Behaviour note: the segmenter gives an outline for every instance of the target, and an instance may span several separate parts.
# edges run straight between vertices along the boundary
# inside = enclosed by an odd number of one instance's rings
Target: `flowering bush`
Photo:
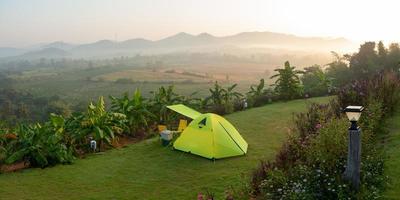
[[[338,91],[338,97],[339,103],[342,108],[346,107],[348,105],[368,105],[371,100],[382,103],[382,108],[384,113],[392,114],[397,105],[400,93],[398,91],[400,86],[400,82],[397,74],[393,72],[383,72],[376,75],[370,79],[361,80],[357,80],[345,86]]]
[[[274,162],[261,162],[260,166],[252,174],[250,195],[257,198],[277,199],[378,199],[387,179],[384,175],[384,157],[376,145],[377,135],[385,133],[383,126],[385,117],[393,111],[399,99],[399,79],[392,73],[381,73],[372,79],[351,83],[340,90],[336,101],[331,101],[328,105],[310,104],[307,112],[295,115],[293,132],[276,157]],[[361,188],[357,191],[353,190],[342,177],[346,167],[348,135],[348,121],[341,112],[341,108],[348,105],[362,105],[366,107],[359,124],[362,130]]]

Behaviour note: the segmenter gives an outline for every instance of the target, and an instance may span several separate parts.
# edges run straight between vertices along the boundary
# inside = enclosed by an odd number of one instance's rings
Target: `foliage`
[[[347,84],[353,77],[352,73],[350,71],[347,61],[349,59],[346,54],[346,56],[341,56],[337,53],[335,52],[331,52],[334,58],[334,61],[328,64],[327,65],[326,72],[326,76],[330,78],[332,81],[332,86],[335,88],[339,88]]]
[[[31,94],[26,92],[21,92],[8,88],[0,89],[0,119],[8,123],[6,124],[15,125],[21,122],[33,122],[37,121],[44,122],[48,117],[50,113],[63,114],[61,115],[68,116],[71,112],[69,104],[62,100],[58,96],[48,97],[35,97]]]
[[[131,100],[126,92],[122,98],[118,98],[110,96],[111,101],[112,99],[111,106],[112,110],[115,112],[124,114],[127,118],[127,124],[129,127],[131,133],[135,133],[141,129],[147,129],[150,121],[156,117],[149,111],[149,106],[145,100],[142,96],[138,88],[134,93]]]
[[[335,58],[334,62],[328,64],[327,72],[327,76],[333,78],[333,85],[336,87],[340,87],[352,81],[357,80],[361,81],[370,78],[383,71],[391,71],[398,72],[400,65],[400,49],[397,43],[390,44],[388,49],[385,47],[382,42],[378,42],[377,46],[375,42],[366,42],[360,46],[359,51],[353,54],[341,56],[333,51],[332,53]]]
[[[276,157],[274,162],[270,163],[262,162],[259,167],[253,173],[251,195],[271,199],[349,199],[371,199],[378,198],[386,182],[383,170],[383,157],[376,145],[378,135],[385,133],[382,128],[385,117],[384,111],[393,109],[397,104],[388,105],[400,101],[398,88],[399,78],[393,73],[376,75],[359,86],[360,91],[354,92],[347,90],[348,86],[342,88],[337,102],[333,101],[328,105],[314,105],[310,106],[307,114],[298,114],[295,118],[295,134],[290,137]],[[342,175],[345,169],[347,149],[347,133],[348,121],[340,112],[340,108],[351,103],[361,103],[366,107],[359,124],[362,128],[362,141],[361,188],[358,192],[351,189]],[[389,90],[392,86],[397,89]],[[360,96],[361,91],[365,92]],[[386,92],[391,93],[385,96]],[[374,88],[374,90],[367,89]]]
[[[87,111],[82,119],[80,128],[79,132],[80,132],[84,135],[88,135],[94,138],[95,140],[100,141],[101,147],[103,143],[110,145],[115,138],[115,134],[122,134],[126,127],[125,123],[126,117],[124,114],[107,112],[105,108],[105,105],[103,97],[100,97],[96,105],[92,101],[89,105]]]
[[[392,113],[398,104],[399,93],[397,91],[400,85],[400,82],[397,74],[393,72],[388,71],[386,72],[382,72],[377,74],[373,77],[369,79],[352,81],[352,83],[347,85],[339,90],[338,95],[338,99],[342,108],[348,105],[365,105],[372,99],[381,102],[383,107],[384,112],[389,114]]]
[[[245,140],[251,145],[251,149],[246,156],[232,159],[217,160],[215,163],[189,154],[183,154],[161,146],[158,139],[154,138],[131,145],[127,148],[109,151],[100,155],[88,156],[88,159],[84,159],[70,166],[58,166],[47,170],[33,169],[26,170],[21,173],[0,174],[0,184],[4,192],[0,192],[0,199],[62,199],[67,197],[71,199],[95,199],[112,196],[118,193],[118,198],[123,199],[177,199],[195,199],[198,193],[206,194],[205,188],[209,188],[215,195],[215,199],[226,199],[225,191],[232,186],[235,190],[248,184],[246,181],[250,172],[256,165],[260,159],[272,158],[281,144],[285,139],[286,135],[281,127],[285,127],[293,112],[299,112],[305,110],[306,101],[296,100],[285,103],[279,102],[265,106],[234,113],[225,117],[238,129]],[[308,99],[312,102],[326,102],[330,97]],[[232,192],[235,200],[242,199],[249,199],[249,197],[237,198],[239,192]],[[122,181],[125,187],[119,187]],[[125,181],[128,178],[135,181]],[[113,184],[118,187],[109,187]],[[42,189],[38,190],[38,184]],[[142,188],[146,186],[149,190]],[[108,184],[98,184],[104,182]]]
[[[375,51],[376,43],[374,42],[367,42],[363,44],[359,47],[359,52],[351,56],[350,60],[350,68],[354,74],[352,75],[356,75],[356,78],[360,79],[364,79],[379,72],[383,67],[379,65],[378,56],[376,50]]]
[[[303,69],[305,70],[304,74],[301,78],[302,82],[304,86],[304,93],[310,96],[321,96],[329,94],[333,91],[333,84],[332,86],[333,79],[327,76],[321,68],[320,66],[316,65]]]
[[[225,89],[223,89],[221,85],[216,82],[214,84],[214,88],[210,88],[209,90],[211,94],[206,99],[207,102],[210,102],[210,100],[213,105],[221,105],[223,104]]]
[[[295,70],[295,67],[291,66],[289,62],[287,60],[284,65],[284,68],[280,69],[273,70],[279,73],[272,76],[271,75],[271,79],[276,78],[275,85],[274,83],[275,89],[275,90],[280,96],[283,100],[288,100],[296,98],[300,96],[301,96],[302,92],[301,84],[299,74],[303,74],[303,71],[297,70]]]
[[[210,88],[209,90],[211,94],[207,97],[205,99],[206,104],[210,104],[211,102],[211,111],[215,112],[219,114],[224,114],[231,113],[236,110],[234,110],[235,103],[238,102],[243,95],[240,93],[233,90],[237,87],[237,84],[234,84],[225,88],[224,88],[216,82],[214,84],[214,88]]]
[[[243,95],[240,93],[233,90],[237,87],[237,84],[232,84],[234,85],[229,86],[225,89],[222,90],[224,91],[222,95],[224,100],[223,102],[225,109],[225,113],[231,113],[235,111],[234,108],[234,106],[236,102],[240,102],[240,99]]]
[[[275,97],[274,91],[270,88],[265,88],[265,83],[264,79],[260,79],[260,81],[258,85],[251,85],[250,87],[250,91],[248,92],[247,93],[248,102],[250,107],[256,107],[272,102],[272,101]]]
[[[44,167],[54,165],[58,163],[70,163],[74,160],[73,151],[68,146],[63,143],[63,136],[65,133],[63,127],[61,117],[54,115],[52,115],[49,122],[42,125],[41,124],[29,125],[20,125],[16,131],[17,135],[17,139],[7,144],[7,157],[4,163],[11,164],[20,161],[28,161],[33,166]]]
[[[171,85],[167,87],[162,86],[155,92],[150,92],[154,95],[152,99],[150,99],[151,108],[151,112],[157,116],[159,122],[167,124],[171,122],[174,118],[172,118],[176,115],[168,109],[167,106],[176,104],[181,102],[182,98],[181,96],[177,94],[174,90],[174,86],[172,85]]]

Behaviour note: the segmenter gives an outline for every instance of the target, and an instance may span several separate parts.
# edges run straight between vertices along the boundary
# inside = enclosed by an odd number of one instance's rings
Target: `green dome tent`
[[[181,104],[177,105],[168,106],[168,108],[188,117],[194,119],[181,134],[179,138],[173,144],[174,148],[182,151],[187,152],[211,159],[216,159],[235,156],[243,155],[247,153],[248,144],[242,137],[232,124],[222,117],[216,114],[210,113],[202,114],[192,109]]]

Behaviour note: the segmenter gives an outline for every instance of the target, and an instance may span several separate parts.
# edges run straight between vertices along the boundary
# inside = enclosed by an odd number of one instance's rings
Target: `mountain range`
[[[0,58],[25,58],[23,59],[48,58],[76,57],[80,58],[95,57],[132,56],[138,54],[156,54],[186,51],[194,52],[211,51],[216,51],[227,48],[248,49],[275,49],[297,51],[328,52],[331,51],[344,51],[355,48],[355,44],[344,38],[303,37],[288,34],[269,32],[245,32],[229,36],[219,37],[206,33],[202,33],[197,35],[193,35],[182,32],[160,40],[153,41],[141,38],[132,39],[118,42],[109,40],[101,40],[93,43],[83,44],[71,44],[60,41],[41,45],[37,45],[33,48],[22,49],[5,47],[0,49]]]

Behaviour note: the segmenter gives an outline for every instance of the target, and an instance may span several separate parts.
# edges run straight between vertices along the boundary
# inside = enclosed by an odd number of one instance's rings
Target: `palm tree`
[[[284,65],[285,65],[284,68],[280,69],[273,70],[279,73],[272,76],[271,75],[271,79],[276,78],[275,84],[272,85],[275,86],[275,91],[280,95],[282,99],[287,100],[300,96],[301,92],[301,84],[299,74],[303,74],[304,72],[300,70],[295,70],[295,66],[291,67],[289,61],[286,61]]]

